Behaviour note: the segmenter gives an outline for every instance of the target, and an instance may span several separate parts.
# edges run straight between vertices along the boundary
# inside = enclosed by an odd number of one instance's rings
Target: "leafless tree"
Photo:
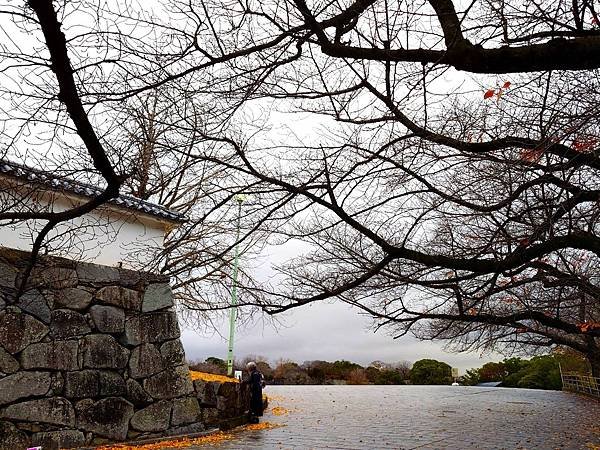
[[[225,78],[231,92],[246,98],[267,99],[286,112],[300,111],[326,117],[322,136],[294,145],[290,140],[267,147],[259,140],[243,140],[224,133],[212,138],[229,146],[237,158],[226,163],[230,170],[245,173],[248,179],[282,189],[280,225],[273,233],[285,240],[303,240],[311,250],[279,269],[286,277],[277,291],[263,292],[265,299],[246,301],[274,314],[317,301],[339,298],[371,314],[378,324],[403,335],[410,332],[424,339],[448,339],[457,349],[492,348],[521,351],[558,344],[567,345],[587,355],[598,374],[599,356],[598,296],[593,268],[597,253],[597,101],[597,16],[592,4],[553,2],[525,5],[513,3],[473,2],[458,9],[451,1],[433,1],[389,6],[386,2],[360,1],[343,6],[297,2],[250,5],[238,14],[246,20],[264,21],[285,37],[280,61],[262,60],[271,72],[251,77],[249,65],[233,66]],[[286,166],[273,168],[271,163],[285,158]]]
[[[4,121],[3,139],[16,147],[37,120],[50,130],[51,142],[72,153],[86,149],[78,167],[105,181],[105,193],[87,204],[61,215],[7,210],[0,219],[44,219],[50,228],[63,219],[84,213],[115,196],[123,185],[142,196],[161,197],[152,178],[163,167],[192,166],[182,180],[206,168],[217,177],[212,205],[196,216],[198,226],[228,220],[226,243],[215,250],[216,265],[206,266],[210,259],[193,260],[192,255],[212,239],[182,245],[165,267],[184,279],[213,280],[201,273],[218,273],[235,246],[235,210],[228,201],[240,191],[253,196],[244,214],[239,241],[244,245],[257,235],[273,244],[303,243],[304,254],[279,268],[277,289],[245,282],[241,303],[275,314],[313,302],[336,298],[358,307],[397,335],[412,333],[424,339],[447,339],[460,349],[491,348],[518,350],[564,344],[588,356],[595,374],[600,374],[600,318],[597,274],[598,242],[598,67],[600,63],[600,29],[594,3],[584,0],[519,2],[428,0],[419,2],[360,0],[354,2],[256,1],[204,1],[157,3],[157,10],[87,1],[60,3],[31,0],[26,5],[3,10],[20,32],[34,36],[31,49],[15,40],[3,49],[3,76],[24,82],[3,85],[4,99],[13,103],[8,113],[20,126]],[[166,137],[185,132],[188,150],[176,150],[164,166],[154,162],[156,136],[149,132],[144,141],[123,132],[123,117],[132,118],[126,107],[141,108],[160,89],[180,109],[146,130],[164,131]],[[191,308],[219,310],[229,308],[224,298],[205,299],[193,305],[204,284],[198,283],[187,294]],[[268,114],[272,109],[291,118],[287,136],[275,128]],[[181,187],[175,204],[198,203],[194,191]],[[47,233],[43,229],[36,241],[38,250]],[[300,134],[301,125],[313,127],[313,132]]]
[[[393,365],[394,369],[400,374],[403,380],[409,379],[410,374],[410,370],[413,364],[408,361],[400,361],[394,364]]]

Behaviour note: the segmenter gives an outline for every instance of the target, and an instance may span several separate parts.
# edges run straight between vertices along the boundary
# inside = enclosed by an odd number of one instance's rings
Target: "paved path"
[[[269,410],[262,421],[285,423],[282,428],[241,433],[236,440],[221,443],[219,450],[259,449],[443,449],[588,449],[596,447],[600,450],[600,402],[564,392],[517,389],[433,386],[269,386],[265,392],[273,397]],[[272,407],[278,406],[289,409],[290,413],[279,416],[272,414]]]

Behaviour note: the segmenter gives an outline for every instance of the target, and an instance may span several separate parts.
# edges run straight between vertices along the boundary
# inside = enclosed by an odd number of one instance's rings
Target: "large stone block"
[[[22,310],[30,314],[45,323],[49,323],[51,318],[51,312],[45,298],[39,290],[35,289],[31,289],[22,294],[15,304]]]
[[[196,435],[207,430],[206,426],[200,422],[195,423],[181,426],[177,427],[172,427],[165,431],[154,435],[149,435],[148,438],[161,438],[167,436],[175,436],[192,435]]]
[[[194,388],[196,396],[200,403],[204,407],[209,407],[216,408],[217,404],[217,393],[221,384],[217,382],[210,382],[199,380],[193,380]]]
[[[50,389],[51,385],[51,372],[26,372],[22,371],[8,376],[4,378],[0,379],[0,405],[11,403],[24,398],[40,396],[46,395]]]
[[[0,348],[0,372],[10,374],[15,372],[19,369],[19,365],[18,361],[1,347]]]
[[[84,316],[78,312],[67,309],[57,309],[51,312],[50,335],[54,338],[66,338],[78,336],[90,333],[91,330]]]
[[[138,291],[118,286],[105,286],[95,293],[95,298],[101,303],[136,311],[140,311],[142,300],[140,293]]]
[[[169,399],[184,396],[194,392],[193,385],[190,376],[188,366],[178,366],[180,367],[170,368],[143,381],[143,386],[146,392],[154,398],[159,399]]]
[[[130,420],[134,413],[134,408],[132,404],[122,398],[116,397],[109,397],[96,402],[90,401],[83,401],[77,405],[77,428],[92,432],[100,436],[116,440],[123,440],[126,438]]]
[[[122,369],[127,365],[129,357],[129,351],[118,343],[112,336],[99,334],[92,334],[83,338],[82,351],[84,368],[95,368]]]
[[[185,353],[181,342],[178,338],[170,341],[165,342],[160,348],[160,352],[163,360],[166,366],[176,366],[181,365],[185,363]]]
[[[34,422],[71,427],[75,427],[75,415],[73,407],[69,401],[60,397],[54,397],[50,398],[46,398],[17,403],[8,406],[3,410],[1,414],[3,418],[11,420],[27,422]]]
[[[169,428],[172,405],[171,401],[160,401],[136,412],[131,419],[131,426],[136,430],[144,432],[152,432],[163,431]]]
[[[78,278],[75,270],[70,268],[60,267],[42,267],[34,270],[29,284],[41,284],[42,286],[57,289],[75,287],[78,285]]]
[[[63,396],[64,386],[64,378],[62,372],[52,372],[50,390],[47,396]]]
[[[6,309],[15,301],[16,295],[16,289],[0,287],[0,312]]]
[[[238,383],[228,382],[223,382],[225,383],[221,383],[217,390],[217,395],[223,396],[228,398],[236,395],[236,388],[239,384]]]
[[[15,288],[15,282],[17,274],[17,270],[13,266],[0,262],[0,287]]]
[[[140,272],[132,270],[124,269],[120,269],[120,285],[126,287],[134,288],[138,286],[142,279],[144,274]]]
[[[220,419],[220,415],[219,410],[215,407],[202,407],[202,422],[208,425],[214,425],[219,423]]]
[[[20,357],[21,366],[25,369],[46,369],[72,371],[79,369],[78,360],[78,342],[74,340],[67,340],[65,341],[54,341],[46,343],[40,343],[32,344],[22,351]]]
[[[89,398],[98,396],[99,391],[98,376],[98,372],[93,370],[81,370],[83,371],[71,372],[66,372],[64,376],[65,377],[64,394],[66,398]]]
[[[13,310],[6,309],[0,313],[0,345],[10,353],[13,354],[19,352],[32,343],[39,342],[49,332],[48,328],[41,322],[30,315]]]
[[[244,411],[248,409],[250,402],[250,392],[249,385],[237,384],[236,387],[236,408],[240,411]],[[264,405],[264,410],[268,406],[266,402]]]
[[[93,305],[90,309],[90,315],[97,330],[103,333],[120,333],[124,331],[125,325],[125,313],[122,309],[112,306]]]
[[[125,396],[127,391],[125,379],[119,373],[112,371],[99,371],[98,373],[99,395],[103,397],[116,396]]]
[[[39,446],[45,449],[59,449],[74,448],[84,446],[86,443],[85,435],[80,430],[59,430],[61,431],[41,432],[33,434],[31,441],[31,446]]]
[[[173,306],[173,298],[170,285],[166,283],[159,284],[151,284],[147,286],[143,297],[142,308],[142,312],[150,312],[168,308]]]
[[[86,263],[79,263],[76,268],[76,270],[79,280],[84,283],[115,283],[119,281],[120,277],[119,270],[116,268]]]
[[[87,309],[91,303],[93,297],[92,293],[80,288],[65,288],[51,292],[54,303],[54,308],[67,308],[81,311]]]
[[[186,397],[173,400],[173,405],[171,423],[172,426],[177,426],[197,422],[201,420],[201,412],[197,398],[191,397]]]
[[[17,429],[12,423],[8,422],[0,421],[0,450],[9,450],[24,449],[28,447],[29,443],[29,439],[25,433]]]
[[[143,343],[154,343],[179,338],[180,334],[176,313],[169,311],[167,312],[150,313],[140,316],[135,316],[126,320],[125,329],[125,334],[123,337],[123,342],[128,345],[139,345]]]
[[[154,400],[152,398],[135,379],[129,378],[126,382],[127,396],[126,398],[133,403],[136,407],[145,406],[149,404]]]
[[[222,417],[232,417],[235,413],[236,399],[233,397],[226,397],[221,395],[217,395],[217,407]]]
[[[162,359],[161,354],[154,344],[143,344],[131,350],[131,356],[129,360],[129,375],[133,378],[145,378],[163,370],[164,366]]]

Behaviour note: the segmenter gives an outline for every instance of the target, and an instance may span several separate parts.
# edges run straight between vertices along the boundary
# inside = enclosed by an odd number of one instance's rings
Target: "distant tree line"
[[[500,362],[490,362],[477,369],[470,369],[459,380],[460,384],[469,385],[475,385],[486,382],[501,382],[500,386],[507,387],[558,390],[562,389],[560,370],[571,372],[588,373],[590,368],[585,359],[578,355],[568,351],[562,351],[549,355],[537,356],[528,360],[515,357],[505,359]]]
[[[362,366],[356,363],[345,360],[338,360],[333,362],[318,360],[309,361],[299,364],[289,359],[279,359],[274,366],[270,365],[266,358],[252,355],[235,362],[234,366],[236,370],[243,370],[247,362],[252,361],[256,362],[258,369],[264,376],[267,383],[274,384],[299,384],[303,385],[318,384],[356,384],[398,385],[405,384],[410,378],[411,363],[404,361],[391,364],[380,361],[374,361],[367,366]],[[225,374],[227,369],[226,361],[215,357],[209,357],[203,362],[193,362],[189,364],[191,369],[210,373]]]
[[[567,349],[554,350],[551,355],[537,356],[528,360],[517,357],[506,358],[499,362],[488,362],[481,367],[467,370],[465,374],[457,379],[453,379],[451,366],[446,363],[432,359],[421,359],[412,364],[407,361],[392,363],[374,361],[365,366],[346,360],[329,361],[313,360],[299,364],[289,359],[280,359],[272,366],[264,356],[251,355],[234,362],[235,370],[243,370],[249,361],[254,361],[268,384],[304,385],[343,384],[362,385],[366,384],[383,385],[448,385],[455,381],[462,385],[472,386],[487,382],[500,382],[502,387],[506,387],[561,390],[560,366],[563,371],[585,373],[590,373],[589,365],[584,357]],[[189,367],[193,370],[225,375],[227,371],[227,362],[217,357],[209,357],[203,362],[191,362]]]

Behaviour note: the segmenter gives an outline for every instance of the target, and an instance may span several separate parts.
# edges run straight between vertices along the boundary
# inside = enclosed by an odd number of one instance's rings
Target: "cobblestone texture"
[[[600,444],[600,402],[564,392],[519,389],[427,386],[269,386],[265,392],[272,397],[269,410],[261,420],[284,423],[285,427],[269,430],[239,433],[237,439],[218,445],[221,450],[255,449],[450,449],[454,450],[477,449],[588,449]],[[271,411],[276,406],[287,408],[291,412],[282,416],[274,416]]]

